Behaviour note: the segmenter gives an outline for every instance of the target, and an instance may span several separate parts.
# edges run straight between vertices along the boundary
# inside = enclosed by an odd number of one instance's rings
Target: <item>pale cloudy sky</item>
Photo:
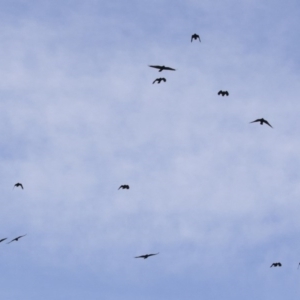
[[[28,236],[12,244],[0,243],[2,277],[0,282],[1,298],[9,300],[88,299],[157,299],[245,299],[299,299],[300,293],[300,213],[300,109],[298,92],[300,76],[299,46],[300,42],[300,4],[296,0],[280,1],[236,0],[214,1],[174,0],[130,1],[67,1],[5,0],[0,2],[0,131],[0,167],[1,183],[0,238],[11,239],[24,233]],[[158,71],[148,67],[149,63],[176,68],[176,72]],[[260,117],[267,119],[274,128],[248,123]],[[161,252],[158,256],[143,260],[133,259],[139,254]],[[202,42],[189,42],[192,33],[199,33]],[[166,76],[168,82],[152,85],[153,79]],[[217,96],[219,89],[229,90],[229,97]],[[17,182],[23,182],[24,190],[11,188]],[[117,190],[121,184],[130,184],[130,190]],[[283,264],[282,268],[269,268],[277,260]]]

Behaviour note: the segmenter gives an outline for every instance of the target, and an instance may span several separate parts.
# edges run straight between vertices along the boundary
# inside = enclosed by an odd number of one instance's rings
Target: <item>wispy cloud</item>
[[[26,239],[10,245],[1,245],[7,271],[16,259],[25,268],[24,256],[32,264],[28,283],[34,271],[50,268],[63,279],[67,269],[81,278],[90,276],[104,284],[108,278],[114,282],[113,288],[142,284],[136,293],[124,288],[125,298],[135,298],[147,291],[160,300],[174,286],[195,291],[193,297],[198,299],[196,276],[203,285],[211,286],[215,279],[220,287],[219,293],[207,288],[204,293],[207,298],[220,297],[237,281],[232,298],[263,299],[267,289],[283,280],[281,287],[271,293],[273,299],[280,299],[286,286],[297,296],[297,284],[291,275],[298,263],[297,256],[300,245],[296,240],[300,225],[298,214],[298,154],[300,147],[298,140],[299,110],[297,89],[299,78],[296,31],[300,28],[296,17],[299,6],[292,0],[284,5],[279,1],[273,5],[249,1],[242,4],[229,1],[213,3],[155,1],[143,4],[137,1],[108,3],[93,1],[70,3],[64,0],[60,6],[47,1],[44,8],[37,2],[33,6],[19,0],[16,7],[2,7],[6,13],[1,22],[0,75],[1,100],[0,105],[0,146],[1,201],[0,224],[3,237],[28,233]],[[270,275],[269,265],[274,261],[283,260],[283,272]],[[175,67],[175,72],[162,72],[149,68],[148,64],[159,64]],[[136,262],[135,255],[152,252],[161,252],[157,257]],[[274,128],[248,123],[260,117],[267,119]],[[107,288],[104,293],[109,300],[121,297]],[[190,34],[200,33],[202,42],[190,42]],[[246,283],[259,286],[247,295],[244,291]],[[163,75],[168,82],[152,85],[153,80]],[[229,97],[221,97],[216,94],[221,89],[229,90]],[[22,182],[25,190],[11,189],[16,182]],[[117,190],[121,184],[130,184],[130,190]],[[170,280],[159,294],[160,281],[164,282]],[[91,286],[91,295],[97,294],[97,288]],[[84,290],[79,288],[78,297],[82,297]],[[177,299],[185,294],[178,291]]]

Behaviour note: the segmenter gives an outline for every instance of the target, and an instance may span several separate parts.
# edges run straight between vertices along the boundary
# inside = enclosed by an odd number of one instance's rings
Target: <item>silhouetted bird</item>
[[[13,186],[16,187],[22,187],[20,188],[24,189],[22,184],[21,183],[17,183]]]
[[[195,33],[195,35],[194,33],[191,37],[191,41],[192,43],[193,39],[197,40],[198,38],[200,43],[201,41],[200,36],[199,35]]]
[[[8,238],[4,238],[0,240],[0,243],[7,239]]]
[[[129,189],[130,188],[129,185],[122,185],[118,188],[121,189],[121,188],[124,189]]]
[[[14,241],[17,241],[21,238],[27,235],[25,234],[26,235],[19,236],[15,238],[8,243],[6,244],[8,244]]]
[[[158,254],[160,253],[157,253],[153,254],[147,254],[135,257],[136,258],[142,258],[146,259],[151,256],[153,256]]]
[[[159,69],[159,73],[160,72],[164,70],[170,70],[175,71],[175,69],[168,67],[156,65],[149,65],[149,67],[155,68]]]
[[[269,267],[274,267],[272,266],[276,267],[278,267],[276,266],[280,267],[283,265],[279,262],[275,263],[274,263]]]
[[[229,92],[228,91],[224,91],[220,90],[218,93],[218,95],[219,95],[226,96],[224,95],[229,96]]]
[[[162,81],[166,82],[166,79],[164,78],[158,78],[154,80],[153,83],[153,85],[156,81],[159,85],[161,81]]]
[[[261,119],[257,119],[249,123],[260,122],[260,125],[264,125],[262,124],[265,123],[271,127],[272,128],[273,128],[270,123],[266,120],[262,118]]]

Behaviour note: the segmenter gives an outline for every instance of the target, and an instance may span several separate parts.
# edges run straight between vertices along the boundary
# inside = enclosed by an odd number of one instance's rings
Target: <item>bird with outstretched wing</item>
[[[170,70],[175,71],[177,70],[169,67],[157,65],[150,65],[148,66],[154,68],[159,69],[159,72],[162,72],[164,70]]]
[[[17,241],[21,238],[27,235],[26,233],[25,235],[19,236],[15,238],[9,242],[6,244],[8,244],[14,241]]]
[[[264,123],[271,127],[272,128],[273,128],[270,123],[266,120],[262,118],[261,119],[257,119],[249,123],[260,122],[260,125],[264,125],[262,124]]]
[[[224,95],[229,96],[229,92],[228,91],[224,91],[220,90],[218,93],[218,95],[219,95],[226,96]]]
[[[16,183],[13,188],[16,187],[22,187],[20,188],[24,189],[22,183]]]
[[[160,253],[155,253],[153,254],[147,254],[134,257],[137,258],[142,258],[147,259],[148,257],[157,255]]]
[[[272,263],[272,266],[271,264],[270,268],[274,266],[274,267],[278,267],[276,266],[280,267],[283,265],[279,262],[276,263]]]
[[[167,82],[166,81],[166,79],[164,78],[157,78],[153,81],[153,85],[156,81],[159,85],[161,81]]]
[[[118,188],[121,189],[129,189],[130,188],[129,185],[122,185]]]

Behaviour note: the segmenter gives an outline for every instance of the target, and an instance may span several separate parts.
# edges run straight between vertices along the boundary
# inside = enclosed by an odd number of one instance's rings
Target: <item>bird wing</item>
[[[11,240],[11,241],[6,244],[8,244],[16,240],[17,239],[15,239]]]
[[[24,189],[22,184],[20,184],[20,186],[23,190]]]
[[[229,92],[227,91],[224,93],[228,96],[229,96]]]
[[[156,65],[149,65],[149,67],[160,69],[161,69],[162,66]]]
[[[272,128],[273,128],[269,122],[265,120],[263,120],[263,122],[270,126]]]
[[[124,186],[121,185],[118,189],[118,190]]]
[[[157,80],[158,82],[158,78],[154,80],[153,83],[154,84]]]
[[[166,79],[164,78],[161,79],[165,82],[166,82]]]
[[[201,41],[200,36],[198,36],[199,40],[200,43]]]
[[[143,255],[139,256],[134,257],[136,258],[145,258],[146,256],[147,255]]]
[[[222,94],[222,90],[221,89],[218,93],[218,95]]]
[[[261,120],[261,119],[257,119],[251,122],[249,123],[260,122]]]
[[[193,40],[193,34],[191,37],[191,43]]]
[[[177,69],[175,69],[168,67],[164,67],[164,70],[171,70],[175,71]]]
[[[154,254],[150,254],[146,255],[149,257],[150,256],[158,255],[160,253],[155,253]]]
[[[275,266],[274,262],[270,267],[271,267]]]
[[[8,238],[4,238],[0,240],[0,242],[2,242]]]
[[[19,239],[27,235],[25,234],[26,235],[19,236],[15,239]]]

